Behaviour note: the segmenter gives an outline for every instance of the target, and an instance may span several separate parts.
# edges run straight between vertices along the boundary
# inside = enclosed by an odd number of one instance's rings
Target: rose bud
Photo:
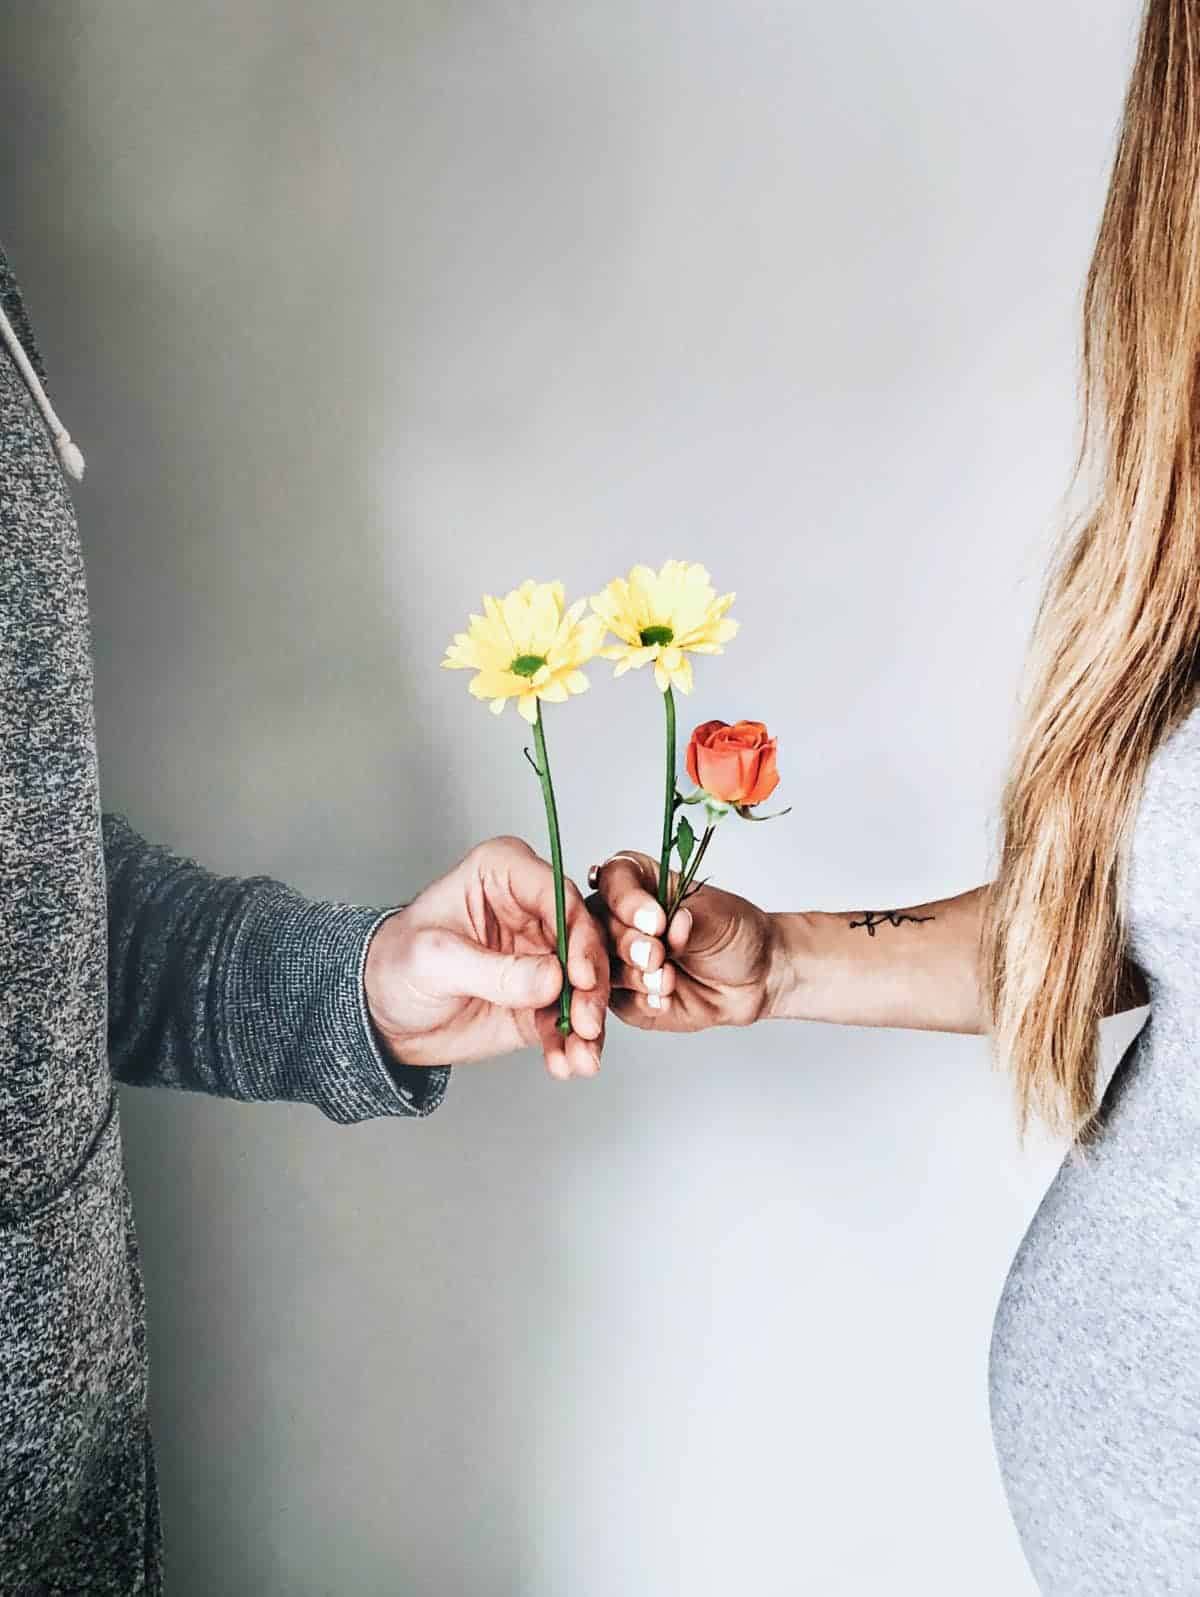
[[[711,797],[729,806],[748,807],[761,803],[773,793],[780,781],[776,763],[776,739],[770,737],[764,723],[740,721],[732,725],[719,721],[710,721],[696,728],[691,737],[686,754],[686,768],[691,779]]]

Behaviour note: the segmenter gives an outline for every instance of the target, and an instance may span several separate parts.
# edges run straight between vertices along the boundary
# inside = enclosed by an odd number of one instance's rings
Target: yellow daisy
[[[539,701],[558,703],[587,690],[590,684],[580,668],[597,654],[605,633],[604,622],[597,616],[584,616],[588,601],[582,599],[567,609],[561,582],[537,584],[530,579],[501,599],[483,597],[485,616],[471,615],[467,631],[456,635],[442,663],[446,669],[471,669],[477,672],[468,689],[477,698],[489,700],[492,713],[500,714],[509,698],[516,698],[520,714],[531,724],[537,721]]]
[[[693,673],[689,653],[719,654],[737,632],[738,622],[724,618],[736,595],[717,597],[708,572],[702,565],[668,560],[657,573],[645,566],[635,566],[626,579],[617,579],[591,601],[592,608],[621,642],[599,649],[600,656],[617,661],[616,676],[652,662],[658,688],[665,693],[671,685],[688,694],[693,686]]]

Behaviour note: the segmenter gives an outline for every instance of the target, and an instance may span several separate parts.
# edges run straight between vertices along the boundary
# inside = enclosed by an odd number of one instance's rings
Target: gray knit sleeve
[[[312,1103],[334,1121],[346,1123],[384,1115],[425,1115],[437,1107],[445,1092],[448,1072],[389,1063],[371,1029],[362,976],[371,935],[389,911],[308,900],[270,877],[224,878],[141,838],[122,817],[107,815],[103,823],[109,926],[109,1053],[114,1077],[128,1084],[176,1087],[244,1101],[282,1100]]]

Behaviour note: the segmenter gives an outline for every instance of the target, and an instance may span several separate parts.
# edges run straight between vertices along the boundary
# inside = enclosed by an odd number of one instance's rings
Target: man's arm
[[[103,832],[108,886],[109,954],[109,1049],[113,1073],[122,1083],[177,1087],[246,1101],[285,1100],[311,1103],[336,1122],[351,1122],[382,1115],[424,1115],[443,1098],[449,1071],[411,1067],[388,1060],[372,1030],[362,977],[371,936],[388,911],[310,901],[270,877],[222,878],[165,849],[145,842],[121,817],[105,816]]]

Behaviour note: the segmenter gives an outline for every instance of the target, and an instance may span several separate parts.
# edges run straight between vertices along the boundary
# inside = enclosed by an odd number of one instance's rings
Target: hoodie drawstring
[[[84,457],[57,416],[40,380],[3,309],[0,304],[0,339],[6,347],[46,425],[62,468],[67,475],[77,481],[82,480],[85,468]]]

